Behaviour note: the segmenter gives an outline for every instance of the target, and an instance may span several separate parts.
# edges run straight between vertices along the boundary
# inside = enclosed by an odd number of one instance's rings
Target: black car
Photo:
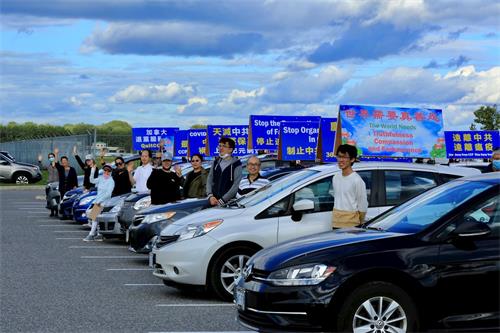
[[[487,174],[453,181],[428,191],[377,217],[361,228],[341,229],[289,241],[260,251],[249,260],[237,284],[234,295],[238,310],[238,319],[245,327],[257,330],[294,331],[385,332],[412,332],[431,329],[459,330],[466,332],[487,328],[498,332],[500,327],[500,238],[500,177],[495,174]]]

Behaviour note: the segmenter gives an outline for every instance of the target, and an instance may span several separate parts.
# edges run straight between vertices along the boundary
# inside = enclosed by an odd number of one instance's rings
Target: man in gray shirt
[[[235,147],[235,141],[230,138],[222,137],[219,141],[218,149],[219,151],[219,156],[214,161],[210,170],[207,181],[207,191],[210,206],[222,205],[235,197],[242,177],[242,166],[241,162],[237,157],[233,157],[232,154]]]

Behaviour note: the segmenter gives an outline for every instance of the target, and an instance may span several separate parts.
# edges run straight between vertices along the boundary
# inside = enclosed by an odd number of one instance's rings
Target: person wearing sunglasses
[[[91,183],[95,184],[97,188],[97,194],[92,208],[88,216],[89,221],[91,221],[91,229],[87,237],[82,240],[86,241],[102,241],[102,236],[98,234],[98,223],[95,218],[102,212],[103,208],[103,202],[111,197],[115,184],[113,179],[111,175],[112,171],[112,166],[106,163],[103,167],[103,174],[97,178],[90,178]]]
[[[232,154],[235,147],[235,142],[233,139],[225,137],[221,137],[218,147],[219,156],[214,160],[207,179],[207,192],[209,199],[209,205],[214,206],[223,205],[236,196],[240,182],[242,178],[242,166],[241,162],[237,157],[233,157]]]
[[[188,173],[185,180],[183,184],[183,198],[202,198],[206,197],[206,188],[208,173],[202,166],[203,158],[201,154],[196,153],[191,156],[191,163],[193,170]]]
[[[112,197],[117,196],[131,192],[132,185],[130,181],[129,173],[125,166],[125,160],[120,156],[115,158],[115,164],[116,168],[113,170],[112,175],[115,185],[112,193]]]

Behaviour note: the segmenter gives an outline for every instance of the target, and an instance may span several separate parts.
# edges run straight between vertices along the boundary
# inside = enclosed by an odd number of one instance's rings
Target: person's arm
[[[132,186],[133,185],[134,185],[136,181],[135,180],[133,173],[134,168],[133,167],[133,162],[128,162],[127,167],[128,174],[129,180]]]
[[[155,187],[157,180],[156,182],[157,173],[160,172],[158,171],[163,172],[157,169],[153,169],[152,172],[148,178],[146,184],[147,188],[151,190],[152,189]]]
[[[73,171],[72,174],[72,178],[73,188],[77,188],[78,186],[78,182],[76,170],[73,168],[71,168],[70,171],[72,170]]]
[[[239,187],[242,177],[242,168],[241,164],[238,166],[233,170],[234,174],[233,180],[233,184],[227,193],[222,196],[222,203],[220,199],[219,198],[219,203],[222,204],[227,202],[235,197]]]
[[[358,205],[358,209],[360,216],[360,223],[364,223],[368,207],[367,195],[366,186],[363,180],[361,178],[356,184],[356,190],[357,195],[356,198]]]
[[[206,183],[206,192],[209,197],[214,195],[212,193],[213,176],[215,165],[217,160],[216,158],[213,162],[208,175]]]
[[[89,179],[91,183],[95,185],[98,184],[99,180],[99,178],[97,177],[93,177],[94,174],[95,176],[96,168],[95,166],[91,168],[90,175]]]
[[[74,156],[75,158],[82,170],[85,170],[86,169],[86,165],[85,164],[82,160],[78,154],[75,154]]]

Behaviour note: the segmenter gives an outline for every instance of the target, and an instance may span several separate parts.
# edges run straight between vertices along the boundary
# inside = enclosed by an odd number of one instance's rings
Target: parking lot
[[[81,240],[89,232],[73,221],[63,221],[49,217],[49,212],[45,207],[44,190],[19,190],[1,189],[0,194],[1,211],[0,220],[0,278],[1,311],[0,332],[227,332],[244,330],[235,320],[235,308],[233,304],[221,302],[209,295],[196,293],[183,293],[175,289],[164,286],[162,282],[152,276],[147,255],[131,253],[121,240],[107,240],[103,242],[86,243]]]

